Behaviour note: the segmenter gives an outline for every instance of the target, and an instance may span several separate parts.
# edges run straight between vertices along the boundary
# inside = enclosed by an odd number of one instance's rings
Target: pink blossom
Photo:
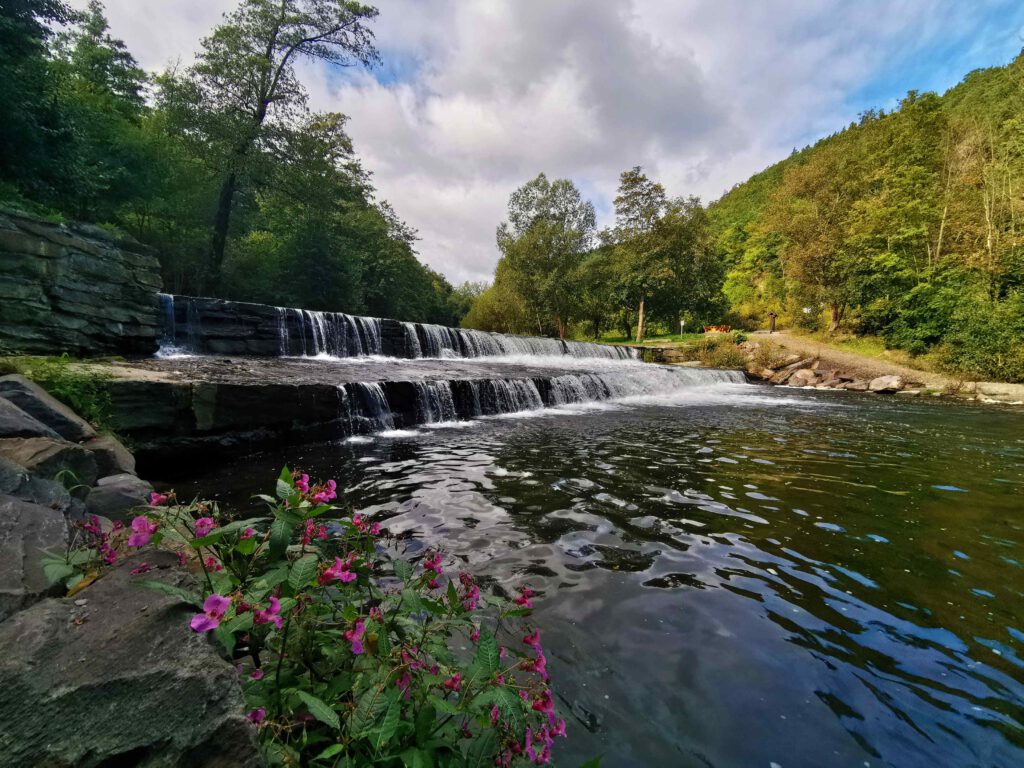
[[[461,681],[462,677],[460,672],[456,672],[454,676],[450,677],[443,685],[444,689],[448,691],[459,691],[461,687]]]
[[[355,621],[354,629],[344,631],[344,638],[350,642],[353,654],[359,655],[364,652],[364,648],[362,640],[365,630],[365,625],[363,619],[359,619]]]
[[[305,523],[305,528],[303,540],[303,545],[309,545],[314,537],[322,539],[327,538],[327,533],[326,526],[321,524],[319,528],[313,519],[308,519]]]
[[[256,681],[260,680],[264,677],[264,673],[262,669],[257,668],[250,673],[250,679]]]
[[[523,638],[523,643],[532,647],[540,649],[540,637],[539,628],[531,634],[529,634]]]
[[[379,622],[383,622],[384,616],[382,611],[380,607],[376,606],[370,608],[369,612],[370,618]]]
[[[532,608],[531,598],[537,594],[534,590],[527,586],[523,586],[520,591],[520,595],[513,600],[518,605],[525,608]]]
[[[203,517],[196,520],[194,525],[196,538],[202,538],[207,536],[216,525],[215,521],[209,517]]]
[[[269,599],[270,608],[266,610],[258,609],[254,611],[253,623],[257,625],[268,623],[272,623],[277,629],[281,629],[282,625],[282,618],[279,614],[281,609],[280,600],[272,595]]]
[[[334,480],[328,480],[324,485],[315,487],[312,499],[316,503],[321,504],[325,504],[337,497],[336,489],[337,485]]]
[[[214,571],[218,572],[223,570],[223,566],[216,558],[212,556],[208,556],[204,561],[206,568]]]
[[[247,713],[246,718],[251,722],[257,725],[263,722],[266,716],[266,708],[261,707]]]
[[[346,583],[354,581],[358,575],[351,570],[355,557],[355,553],[351,553],[346,561],[342,561],[341,558],[336,556],[334,564],[323,571],[319,577],[319,583],[324,586],[332,581],[340,581]]]
[[[177,551],[177,557],[179,566],[183,567],[187,564],[187,560],[184,551]]]
[[[158,525],[145,516],[141,515],[136,517],[132,520],[131,527],[133,532],[129,537],[128,542],[129,546],[137,547],[141,547],[147,544],[157,529]]]
[[[309,492],[309,474],[302,474],[295,478],[294,479],[294,484],[297,490],[304,494]]]
[[[479,626],[473,629],[470,635],[471,642],[475,643],[479,641],[480,637],[480,631]]]
[[[490,710],[490,720],[492,725],[497,725],[500,715],[500,711],[497,705],[495,703]]]
[[[203,613],[194,615],[189,625],[193,631],[203,633],[211,631],[219,626],[222,619],[231,604],[230,599],[218,594],[214,594],[207,597],[203,605]]]
[[[149,504],[152,506],[159,506],[167,503],[170,497],[169,495],[154,492],[149,495]]]
[[[424,560],[423,565],[426,570],[432,571],[438,575],[443,574],[442,561],[442,555],[438,552],[436,552]]]
[[[253,537],[255,533],[255,529],[248,527],[242,532],[241,539],[245,540]]]
[[[148,563],[142,562],[135,568],[130,571],[130,575],[138,575],[148,572],[153,569]]]

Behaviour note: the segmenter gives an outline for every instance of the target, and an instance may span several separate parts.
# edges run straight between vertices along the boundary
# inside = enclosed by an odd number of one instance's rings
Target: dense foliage
[[[467,309],[466,290],[457,294],[444,278],[418,261],[414,248],[416,236],[374,192],[368,173],[360,165],[341,114],[312,112],[294,66],[307,57],[342,66],[373,63],[377,55],[369,25],[377,10],[348,0],[243,0],[200,44],[196,64],[149,77],[122,43],[109,34],[101,3],[93,1],[85,13],[74,13],[60,0],[14,0],[0,4],[0,101],[4,106],[4,128],[0,135],[0,204],[93,222],[125,232],[158,249],[167,291],[454,324]]]
[[[733,189],[709,209],[721,255],[728,271],[725,290],[738,321],[761,326],[769,310],[779,312],[782,323],[881,336],[888,345],[918,354],[932,352],[951,369],[970,375],[1024,382],[1024,55],[1007,66],[975,71],[944,95],[909,93],[894,112],[866,112],[859,122],[774,166]]]
[[[268,517],[232,520],[209,502],[178,504],[172,494],[152,494],[150,507],[127,528],[106,529],[95,516],[79,526],[80,542],[65,555],[52,554],[43,564],[51,579],[78,590],[130,550],[157,545],[177,551],[182,567],[190,566],[197,575],[195,591],[146,577],[147,563],[137,564],[133,571],[139,585],[159,590],[196,607],[188,623],[193,632],[212,636],[238,667],[250,721],[257,725],[269,765],[368,766],[476,768],[550,763],[555,737],[565,737],[565,721],[556,716],[540,631],[516,627],[517,617],[529,615],[534,592],[524,585],[512,600],[486,596],[468,571],[449,578],[440,552],[423,552],[416,567],[381,538],[380,525],[358,514],[340,516],[330,502],[337,496],[333,480],[314,485],[307,475],[283,470],[274,496],[262,496],[268,507]]]
[[[497,239],[501,255],[493,284],[477,296],[462,324],[484,330],[565,336],[570,329],[596,338],[613,326],[623,327],[626,337],[631,337],[635,322],[637,340],[643,340],[650,319],[675,329],[680,319],[690,319],[691,327],[703,321],[717,321],[724,310],[723,271],[715,254],[706,212],[695,198],[668,199],[663,186],[647,178],[639,167],[623,172],[616,204],[616,227],[596,234],[594,209],[570,180],[549,181],[543,173],[511,194],[507,220],[498,227]]]

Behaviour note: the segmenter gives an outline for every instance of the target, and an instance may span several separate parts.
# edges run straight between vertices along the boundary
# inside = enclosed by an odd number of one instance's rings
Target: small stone
[[[885,393],[894,393],[903,389],[904,383],[901,377],[894,375],[887,375],[878,377],[870,381],[868,388],[870,392]]]
[[[74,601],[75,605],[80,607],[84,606],[88,604],[88,600],[86,599],[79,599]]]

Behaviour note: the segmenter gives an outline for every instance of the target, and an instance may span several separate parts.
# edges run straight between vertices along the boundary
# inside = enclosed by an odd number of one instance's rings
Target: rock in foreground
[[[130,582],[153,577],[176,584],[187,578],[170,553],[146,552],[133,558],[70,599],[47,599],[0,623],[0,742],[3,746],[0,765],[93,768],[107,766],[231,768],[262,765],[253,728],[244,718],[244,703],[234,667],[218,656],[208,639],[188,629],[189,607],[159,593],[138,587]],[[144,559],[156,568],[145,576],[131,576],[130,569]]]

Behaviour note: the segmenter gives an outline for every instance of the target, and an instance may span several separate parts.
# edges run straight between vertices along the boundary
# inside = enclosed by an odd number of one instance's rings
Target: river
[[[437,546],[500,590],[527,582],[541,593],[534,619],[541,628],[561,708],[570,722],[570,737],[555,755],[560,765],[572,766],[601,753],[604,767],[633,766],[929,766],[1014,766],[1024,764],[1024,411],[932,400],[785,389],[717,381],[661,395],[645,395],[396,430],[235,460],[177,485],[179,495],[200,494],[242,509],[252,505],[249,494],[267,490],[282,463],[340,483],[345,503],[373,516],[413,551]]]

